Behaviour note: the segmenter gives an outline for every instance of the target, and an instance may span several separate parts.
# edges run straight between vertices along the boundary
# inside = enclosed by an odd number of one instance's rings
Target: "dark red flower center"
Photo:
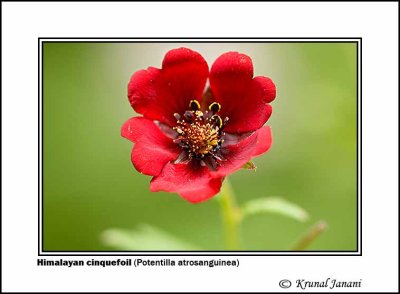
[[[220,103],[214,102],[209,105],[208,110],[201,111],[200,103],[196,100],[191,100],[189,104],[189,108],[182,116],[176,112],[174,115],[177,121],[177,125],[173,128],[179,136],[173,141],[181,146],[183,150],[175,162],[176,163],[180,163],[187,162],[193,159],[198,160],[202,166],[208,166],[211,170],[215,170],[219,162],[223,160],[222,156],[220,152],[221,145],[224,141],[224,134],[223,129],[228,121],[228,116],[223,120],[217,113],[220,111],[221,107]]]

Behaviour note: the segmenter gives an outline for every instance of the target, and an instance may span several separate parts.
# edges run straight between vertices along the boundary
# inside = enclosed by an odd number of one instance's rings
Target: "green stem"
[[[323,221],[319,221],[312,227],[302,236],[300,238],[292,248],[292,250],[297,251],[302,251],[306,249],[314,240],[326,230],[327,226],[327,224]]]
[[[229,250],[239,250],[239,226],[241,217],[240,210],[236,203],[234,193],[229,181],[228,178],[226,178],[220,192],[220,196],[219,199],[223,220],[225,237],[226,247]]]

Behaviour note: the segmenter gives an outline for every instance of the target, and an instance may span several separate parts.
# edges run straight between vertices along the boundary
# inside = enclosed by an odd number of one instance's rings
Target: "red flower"
[[[170,51],[165,55],[161,69],[150,67],[146,70],[140,70],[133,74],[128,86],[128,97],[131,105],[135,111],[143,116],[130,118],[122,127],[122,136],[135,143],[131,156],[132,163],[139,172],[153,177],[150,186],[151,191],[165,191],[178,193],[190,202],[199,202],[210,198],[219,192],[224,177],[238,170],[252,158],[266,152],[271,146],[271,129],[267,126],[263,126],[270,116],[273,108],[268,104],[275,99],[276,91],[275,86],[271,79],[261,76],[253,77],[253,66],[250,57],[236,52],[229,52],[222,55],[216,60],[209,71],[207,63],[199,53],[186,48],[179,48]],[[207,79],[210,86],[205,92]]]

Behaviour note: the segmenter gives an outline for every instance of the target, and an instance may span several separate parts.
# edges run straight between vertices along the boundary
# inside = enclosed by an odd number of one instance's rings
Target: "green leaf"
[[[242,216],[244,217],[257,214],[268,213],[274,213],[278,214],[294,219],[298,221],[303,222],[307,221],[309,217],[308,213],[302,208],[297,205],[279,197],[270,197],[266,198],[261,198],[249,201],[243,206],[242,211]]]
[[[254,163],[255,162],[249,161],[243,165],[242,168],[245,169],[256,171],[257,167]]]
[[[147,224],[143,224],[132,230],[114,228],[104,231],[101,236],[102,242],[106,245],[121,250],[172,250],[187,251],[202,250],[197,247],[185,241],[180,239],[165,231]]]

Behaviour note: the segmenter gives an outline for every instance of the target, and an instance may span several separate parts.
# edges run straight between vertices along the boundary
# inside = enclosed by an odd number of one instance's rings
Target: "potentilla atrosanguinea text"
[[[187,48],[179,48],[168,51],[164,58],[161,69],[152,67],[134,73],[128,85],[128,98],[133,109],[143,116],[133,117],[122,125],[122,136],[135,143],[131,155],[131,160],[134,166],[139,172],[153,177],[150,184],[150,191],[164,191],[177,193],[187,200],[194,203],[206,200],[217,194],[225,177],[236,171],[253,158],[267,151],[272,143],[270,126],[264,126],[272,112],[271,102],[276,98],[276,88],[271,79],[263,76],[253,77],[253,65],[250,56],[236,52],[227,52],[218,57],[209,70],[207,63],[200,54]]]

